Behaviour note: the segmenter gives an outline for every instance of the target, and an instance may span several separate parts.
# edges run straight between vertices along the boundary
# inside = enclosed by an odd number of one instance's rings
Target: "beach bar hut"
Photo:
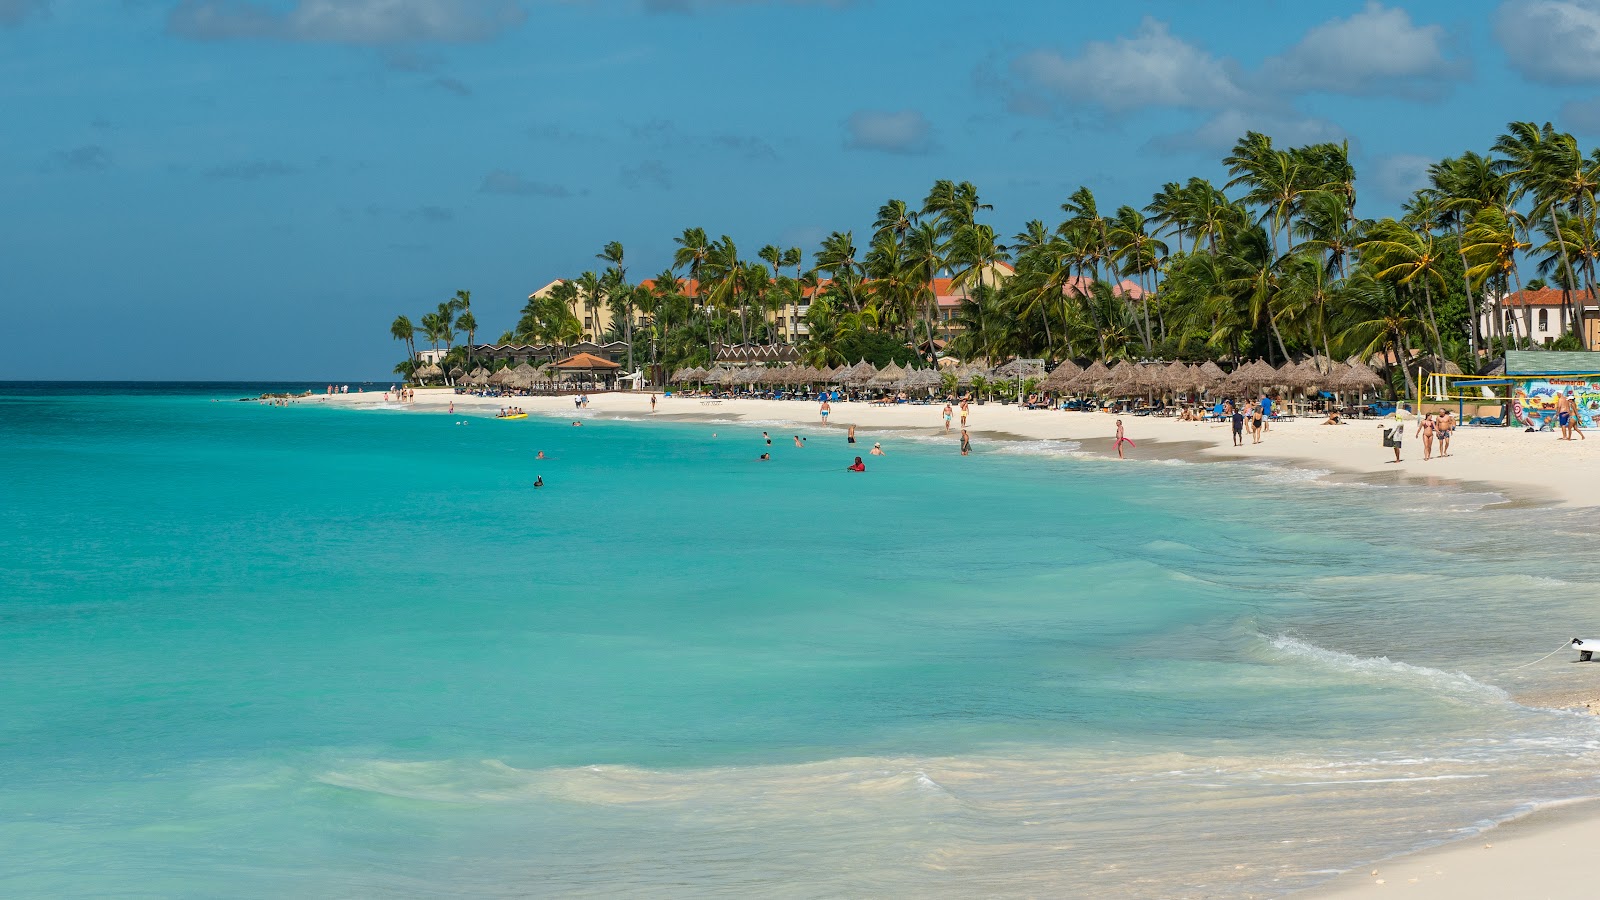
[[[610,390],[622,365],[586,352],[581,352],[549,365],[549,371],[560,377],[601,384]]]

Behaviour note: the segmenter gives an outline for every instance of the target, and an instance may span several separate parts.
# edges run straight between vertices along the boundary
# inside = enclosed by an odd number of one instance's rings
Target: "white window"
[[[1540,309],[1538,315],[1538,327],[1540,331],[1549,331],[1549,314],[1547,309]]]

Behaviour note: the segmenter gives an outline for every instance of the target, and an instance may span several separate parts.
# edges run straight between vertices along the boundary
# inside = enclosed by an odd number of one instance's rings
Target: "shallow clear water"
[[[1114,463],[1074,456],[1070,443],[983,444],[965,460],[942,437],[884,435],[890,454],[853,476],[843,435],[812,430],[802,451],[774,428],[773,462],[758,463],[760,426],[480,418],[218,402],[262,386],[144,387],[107,399],[93,387],[0,385],[0,847],[0,894],[15,896],[874,895],[1238,896],[1283,894],[1347,867],[1482,826],[1530,804],[1594,792],[1600,761],[1597,720],[1516,705],[1508,693],[1570,677],[1567,656],[1512,672],[1589,623],[1578,588],[1600,574],[1590,513],[1481,509],[1492,497],[1323,483],[1271,466]]]

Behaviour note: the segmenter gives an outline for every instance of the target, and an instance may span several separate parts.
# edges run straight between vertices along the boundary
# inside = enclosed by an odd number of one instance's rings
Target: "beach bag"
[[[1396,446],[1395,436],[1395,428],[1383,429],[1382,446],[1386,448],[1392,448]]]

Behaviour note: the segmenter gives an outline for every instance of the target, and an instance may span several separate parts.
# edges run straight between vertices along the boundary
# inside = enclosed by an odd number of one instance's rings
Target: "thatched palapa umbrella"
[[[1047,376],[1039,386],[1041,390],[1054,393],[1066,393],[1071,390],[1070,385],[1084,370],[1075,363],[1069,359],[1061,362]]]
[[[1099,393],[1109,384],[1111,377],[1111,372],[1103,361],[1096,360],[1081,373],[1070,380],[1069,386],[1072,391],[1082,393]]]
[[[867,386],[883,389],[892,389],[898,386],[904,372],[902,368],[892,361],[888,365],[878,372],[866,382]]]
[[[936,369],[930,368],[908,369],[901,380],[901,387],[909,391],[920,390],[931,390],[939,388],[942,384],[942,377]]]
[[[1341,390],[1350,390],[1363,391],[1372,389],[1382,385],[1385,381],[1380,375],[1364,362],[1357,360],[1350,365],[1349,370],[1341,375],[1337,387]]]
[[[845,379],[844,383],[851,386],[866,386],[878,373],[878,369],[872,364],[863,360],[851,369]]]

